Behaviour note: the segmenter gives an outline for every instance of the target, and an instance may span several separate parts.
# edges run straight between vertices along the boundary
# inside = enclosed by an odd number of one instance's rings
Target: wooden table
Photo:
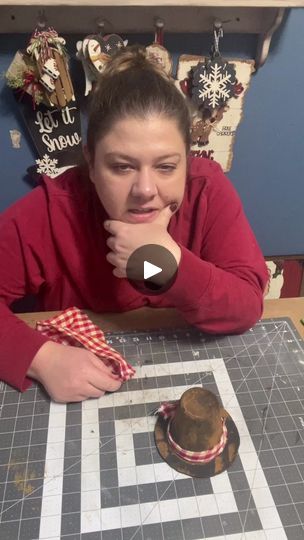
[[[188,325],[180,314],[174,309],[161,308],[163,309],[144,308],[135,310],[123,313],[113,313],[95,314],[89,311],[86,311],[92,320],[97,324],[105,331],[110,331],[129,330],[171,327],[180,327]],[[304,297],[298,298],[290,298],[267,300],[265,302],[263,317],[264,319],[276,317],[287,317],[291,319],[303,339],[304,337],[304,327],[299,320],[304,319]],[[45,319],[59,312],[46,312],[21,314],[18,316],[31,326],[34,327],[37,320]]]

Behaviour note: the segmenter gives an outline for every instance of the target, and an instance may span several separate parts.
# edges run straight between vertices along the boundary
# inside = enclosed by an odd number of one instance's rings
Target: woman
[[[54,181],[44,177],[42,184],[6,211],[1,218],[0,239],[0,345],[1,379],[24,391],[30,383],[31,378],[40,381],[54,400],[63,402],[84,400],[89,397],[100,397],[104,392],[117,390],[121,383],[109,368],[88,351],[58,344],[25,325],[9,309],[11,302],[29,293],[37,296],[37,310],[60,310],[74,305],[98,312],[131,310],[146,305],[154,307],[175,306],[190,323],[209,333],[235,333],[245,331],[257,321],[262,311],[263,293],[267,280],[267,270],[260,250],[243,212],[239,197],[217,163],[208,160],[189,157],[190,137],[190,118],[184,98],[157,65],[150,63],[141,49],[129,48],[112,59],[104,72],[93,95],[89,117],[86,150],[87,169],[73,168]],[[134,289],[125,277],[127,260],[134,250],[145,244],[157,244],[170,250],[178,266],[176,281],[166,292],[158,296],[142,294]]]

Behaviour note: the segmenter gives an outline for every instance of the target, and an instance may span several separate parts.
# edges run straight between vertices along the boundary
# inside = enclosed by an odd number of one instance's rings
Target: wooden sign
[[[37,106],[35,110],[27,103],[20,102],[21,112],[34,143],[40,158],[43,158],[46,168],[43,172],[47,174],[51,172],[48,166],[51,167],[52,161],[57,169],[67,166],[78,164],[82,154],[81,149],[81,133],[80,112],[75,103],[70,104],[61,109],[51,109],[41,105]]]
[[[212,124],[202,137],[198,136],[195,131],[199,132],[202,122],[202,114],[190,99],[189,94],[189,76],[191,69],[199,63],[205,61],[205,57],[199,56],[181,55],[178,64],[176,84],[178,88],[184,95],[188,93],[185,97],[188,101],[192,116],[192,136],[193,142],[191,146],[191,154],[195,156],[202,156],[217,161],[222,167],[225,172],[229,171],[231,167],[233,156],[233,146],[237,128],[243,116],[244,96],[249,86],[252,74],[254,70],[254,60],[229,59],[229,62],[233,63],[236,71],[236,89],[235,96],[229,99],[225,107],[211,118]],[[210,81],[210,88],[215,92],[221,92],[222,82],[218,74],[219,80]]]

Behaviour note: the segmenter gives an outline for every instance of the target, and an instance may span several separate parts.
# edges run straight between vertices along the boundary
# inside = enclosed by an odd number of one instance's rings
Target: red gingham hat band
[[[111,364],[113,371],[124,381],[129,379],[135,374],[135,369],[127,363],[126,359],[121,355],[107,343],[104,334],[101,329],[90,320],[87,315],[74,306],[64,311],[57,316],[43,321],[36,322],[36,329],[51,339],[59,343],[76,347],[83,347],[93,353],[107,364]]]
[[[211,449],[206,450],[201,452],[197,452],[191,451],[184,449],[175,442],[170,432],[170,428],[171,422],[174,417],[177,406],[177,403],[162,403],[157,412],[161,415],[166,419],[170,418],[167,428],[167,435],[168,441],[173,449],[175,454],[182,459],[191,463],[198,463],[202,464],[210,462],[223,452],[224,449],[227,442],[228,433],[224,418],[222,418],[223,426],[223,430],[221,438],[218,444]]]

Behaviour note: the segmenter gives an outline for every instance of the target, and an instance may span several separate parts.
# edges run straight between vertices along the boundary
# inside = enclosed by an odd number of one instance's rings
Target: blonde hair
[[[95,152],[96,143],[110,131],[115,122],[128,116],[144,118],[150,115],[156,114],[176,121],[179,130],[184,140],[187,152],[190,148],[190,116],[187,105],[183,96],[175,86],[174,81],[162,68],[159,64],[148,56],[144,47],[136,45],[124,48],[109,60],[99,78],[92,94],[90,103],[87,136],[87,143],[89,152],[92,158]]]

